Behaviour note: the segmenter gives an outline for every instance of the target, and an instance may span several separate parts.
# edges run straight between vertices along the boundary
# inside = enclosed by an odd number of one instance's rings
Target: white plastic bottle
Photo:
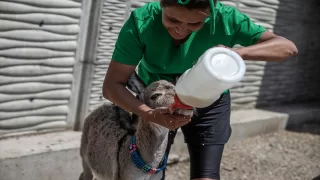
[[[246,66],[243,60],[240,55],[233,51],[227,48],[221,47],[214,47],[209,49],[199,58],[197,63],[193,67],[189,69],[181,75],[176,84],[175,90],[178,97],[181,103],[194,107],[199,108],[207,107],[217,100],[224,91],[233,87],[237,83],[242,80],[246,70]]]

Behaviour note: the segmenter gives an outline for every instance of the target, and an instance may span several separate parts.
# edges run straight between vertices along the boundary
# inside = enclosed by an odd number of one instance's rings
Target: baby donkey
[[[79,180],[160,180],[162,177],[162,170],[164,170],[166,163],[165,151],[167,146],[168,136],[169,129],[136,116],[111,103],[102,105],[93,111],[85,120],[80,150],[80,154],[82,159],[83,171],[80,176]],[[137,86],[135,92],[139,92],[138,98],[147,105],[152,108],[163,107],[168,107],[174,103],[175,92],[173,84],[164,80],[160,80],[151,84],[147,87]],[[178,109],[175,113],[186,115],[191,115],[194,110],[188,110]]]

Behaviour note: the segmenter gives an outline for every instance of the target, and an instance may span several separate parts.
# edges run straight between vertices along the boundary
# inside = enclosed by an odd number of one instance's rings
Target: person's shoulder
[[[234,18],[247,18],[247,15],[242,13],[234,7],[230,5],[222,3],[223,2],[217,2],[216,6],[216,10],[219,15],[223,17],[230,17],[231,19]]]
[[[216,17],[218,22],[222,23],[225,32],[229,32],[227,33],[229,34],[236,31],[242,23],[246,21],[250,21],[250,17],[245,14],[241,12],[236,8],[231,5],[224,4],[220,2],[217,2],[216,9],[217,12]]]
[[[144,5],[140,7],[133,10],[132,13],[135,19],[138,20],[143,21],[152,19],[156,16],[160,14],[162,9],[161,10],[160,2],[149,2]]]

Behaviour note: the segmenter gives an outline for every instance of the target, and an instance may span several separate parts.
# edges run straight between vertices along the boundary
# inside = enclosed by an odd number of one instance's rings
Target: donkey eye
[[[152,99],[150,100],[155,100],[161,96],[163,95],[160,93],[155,93],[157,94],[153,94],[150,98]]]
[[[173,86],[168,85],[167,84],[164,88],[168,90],[173,88],[171,87]]]

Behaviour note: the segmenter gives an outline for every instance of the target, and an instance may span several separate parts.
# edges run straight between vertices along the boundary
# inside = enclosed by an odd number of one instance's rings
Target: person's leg
[[[191,168],[190,177],[192,179],[220,179],[220,172],[219,174],[220,168],[221,159],[223,152],[224,146],[223,144],[219,145],[220,144],[214,145],[192,145],[188,144],[188,146],[190,157],[190,170]]]
[[[186,144],[187,142],[190,158],[190,178],[194,180],[205,180],[220,179],[220,165],[224,147],[224,144],[228,142],[231,134],[230,117],[230,93],[228,93],[223,95],[214,103],[208,107],[199,109],[197,111],[191,122],[185,126],[182,127],[182,131],[184,135]]]

